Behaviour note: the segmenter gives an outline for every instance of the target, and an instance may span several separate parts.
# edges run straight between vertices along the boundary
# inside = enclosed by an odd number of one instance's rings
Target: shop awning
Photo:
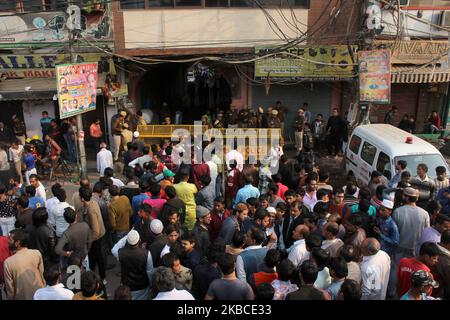
[[[52,99],[54,94],[56,93],[56,78],[28,78],[26,79],[10,79],[4,80],[0,82],[0,93],[2,97],[0,101],[9,100],[25,100]]]
[[[444,70],[441,68],[437,68],[430,67],[420,68],[408,66],[393,66],[391,71],[392,77],[392,83],[431,83],[450,82],[450,70]]]
[[[0,101],[13,100],[29,100],[52,99],[57,92],[56,85],[56,78],[25,78],[23,79],[12,79],[2,80],[0,83]],[[104,86],[106,76],[106,72],[98,75],[98,87],[101,88]]]

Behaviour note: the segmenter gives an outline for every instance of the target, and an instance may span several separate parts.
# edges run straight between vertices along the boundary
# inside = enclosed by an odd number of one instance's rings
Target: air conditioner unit
[[[443,11],[441,17],[440,25],[444,27],[450,27],[450,11]]]

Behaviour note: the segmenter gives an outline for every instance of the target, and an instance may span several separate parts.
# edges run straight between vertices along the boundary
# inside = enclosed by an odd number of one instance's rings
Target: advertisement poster
[[[387,48],[386,50],[368,51],[359,51],[358,55],[359,65],[360,102],[371,102],[377,104],[390,104],[391,78],[391,51]]]
[[[355,77],[354,66],[353,58],[357,58],[355,45],[350,47],[344,45],[325,45],[321,46],[302,46],[294,47],[266,58],[255,61],[255,80],[263,80],[267,78],[268,74],[273,78],[280,80],[303,80],[307,79],[318,80],[343,80]],[[256,47],[256,53],[260,55],[265,55],[270,54],[271,48]]]
[[[97,63],[83,63],[79,64],[74,64],[56,65],[56,67],[58,99],[60,111],[60,118],[62,119],[70,117],[96,109],[96,96],[98,76],[98,67]]]

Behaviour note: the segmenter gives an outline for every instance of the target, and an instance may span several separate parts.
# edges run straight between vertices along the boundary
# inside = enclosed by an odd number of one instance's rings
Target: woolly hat
[[[202,218],[206,216],[210,213],[210,210],[205,207],[201,206],[197,206],[196,209],[196,217],[198,218]]]

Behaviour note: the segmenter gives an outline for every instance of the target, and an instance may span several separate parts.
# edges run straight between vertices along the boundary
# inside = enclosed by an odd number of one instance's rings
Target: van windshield
[[[435,168],[439,166],[443,166],[447,169],[447,174],[449,174],[449,169],[447,164],[441,154],[425,154],[421,155],[412,155],[396,157],[395,162],[396,164],[399,160],[403,160],[407,162],[407,170],[409,170],[412,176],[415,176],[417,167],[419,164],[424,163],[428,166],[428,176],[434,179],[436,176]]]

